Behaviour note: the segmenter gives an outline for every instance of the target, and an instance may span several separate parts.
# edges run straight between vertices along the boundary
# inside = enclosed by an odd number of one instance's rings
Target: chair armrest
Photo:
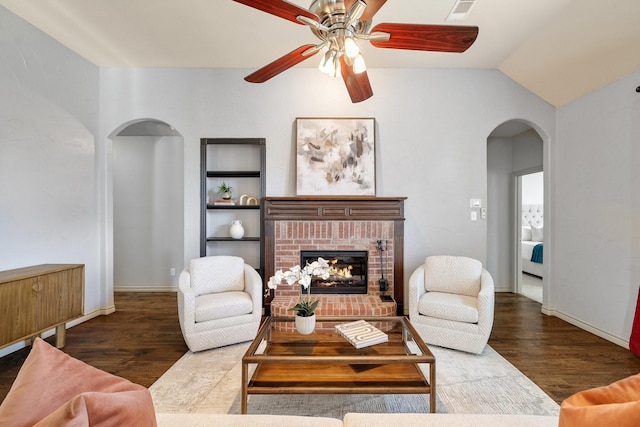
[[[245,263],[244,270],[245,291],[251,296],[253,303],[253,315],[260,317],[262,316],[262,306],[263,286],[263,282],[261,277],[255,269]]]
[[[486,328],[490,331],[492,327],[494,315],[494,305],[495,297],[494,282],[492,276],[487,270],[483,268],[481,276],[481,288],[478,297],[478,309],[479,319],[478,323],[482,328]]]
[[[483,268],[482,271],[480,285],[481,286],[480,291],[477,298],[482,298],[486,296],[493,295],[495,291],[494,288],[494,283],[493,279],[491,275],[487,270]]]
[[[191,287],[190,280],[191,282],[190,273],[187,267],[180,273],[179,278],[178,291],[182,293],[190,293],[191,291]]]
[[[186,267],[180,274],[179,279],[177,296],[178,302],[178,311],[180,324],[184,333],[185,329],[189,329],[191,325],[195,324],[195,294],[191,288],[191,278],[189,270]]]
[[[414,316],[418,316],[418,303],[421,296],[426,293],[424,285],[425,281],[425,270],[424,265],[421,265],[413,272],[409,279],[409,314]]]

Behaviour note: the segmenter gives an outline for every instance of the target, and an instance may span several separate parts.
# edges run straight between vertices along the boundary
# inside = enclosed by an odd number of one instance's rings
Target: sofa
[[[345,415],[343,420],[333,418],[278,415],[236,414],[193,414],[159,413],[156,416],[159,427],[205,427],[209,426],[224,427],[297,427],[301,426],[310,427],[379,427],[396,426],[409,427],[418,426],[469,427],[558,427],[558,416],[499,414],[428,414],[420,413],[396,414],[364,413],[349,413]]]
[[[37,337],[29,355],[20,370],[9,392],[0,406],[0,425],[16,427],[39,426],[73,427],[86,426],[112,427],[129,426],[143,427],[166,426],[194,427],[215,426],[290,427],[303,425],[307,427],[324,426],[385,426],[392,425],[411,426],[415,425],[460,426],[558,426],[557,417],[517,415],[404,414],[381,414],[347,413],[342,420],[333,418],[278,415],[177,413],[157,413],[149,389],[124,379],[100,370],[70,356]]]
[[[536,427],[598,427],[602,426],[633,427],[640,425],[640,373],[606,386],[583,391],[575,394],[564,401],[557,416],[506,414],[356,413],[346,413],[342,420],[324,417],[250,414],[157,413],[149,390],[142,386],[100,370],[70,356],[36,337],[31,351],[20,370],[9,392],[0,405],[0,426],[25,427],[119,427],[123,426],[150,427],[160,426],[201,427],[209,426],[294,427],[346,426],[355,427],[410,426],[505,427],[509,426]]]

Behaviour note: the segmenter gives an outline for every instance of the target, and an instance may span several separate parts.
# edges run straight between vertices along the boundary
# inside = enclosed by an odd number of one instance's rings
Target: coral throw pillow
[[[150,392],[146,388],[88,365],[64,353],[37,337],[29,355],[26,359],[5,399],[0,406],[0,426],[65,426],[69,427],[92,426],[108,427],[113,426],[156,426],[155,412]]]
[[[559,419],[559,427],[600,427],[604,426],[627,427],[635,427],[640,426],[640,374],[613,383],[607,386],[586,390],[575,394],[566,399],[561,405]]]

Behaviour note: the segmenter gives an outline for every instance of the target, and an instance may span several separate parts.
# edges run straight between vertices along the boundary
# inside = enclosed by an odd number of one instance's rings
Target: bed
[[[543,266],[542,262],[543,246],[543,204],[527,204],[522,206],[522,226],[521,245],[522,271],[536,276],[543,277]]]

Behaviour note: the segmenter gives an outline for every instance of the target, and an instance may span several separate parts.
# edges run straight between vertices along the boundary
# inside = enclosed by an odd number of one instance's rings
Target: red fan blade
[[[284,0],[232,0],[237,2],[262,11],[288,20],[298,24],[305,25],[295,18],[299,15],[303,15],[318,22],[319,18],[315,14],[308,11]]]
[[[316,46],[312,44],[303,45],[251,74],[244,78],[246,81],[254,83],[262,83],[303,61],[311,57],[317,53],[317,50],[307,55],[302,54],[307,50]]]
[[[354,104],[365,100],[373,96],[373,92],[366,71],[358,74],[354,74],[352,67],[346,64],[343,56],[340,57],[341,73],[351,99]]]
[[[359,19],[362,21],[370,20],[386,2],[388,0],[363,0],[367,5],[361,18]],[[345,7],[348,11],[357,0],[345,0]]]
[[[389,41],[376,41],[372,40],[371,44],[376,47],[383,48],[447,52],[454,52],[458,53],[466,51],[476,40],[478,33],[478,27],[466,26],[430,25],[410,24],[402,24],[384,23],[375,26],[370,32],[383,32],[391,34]]]

